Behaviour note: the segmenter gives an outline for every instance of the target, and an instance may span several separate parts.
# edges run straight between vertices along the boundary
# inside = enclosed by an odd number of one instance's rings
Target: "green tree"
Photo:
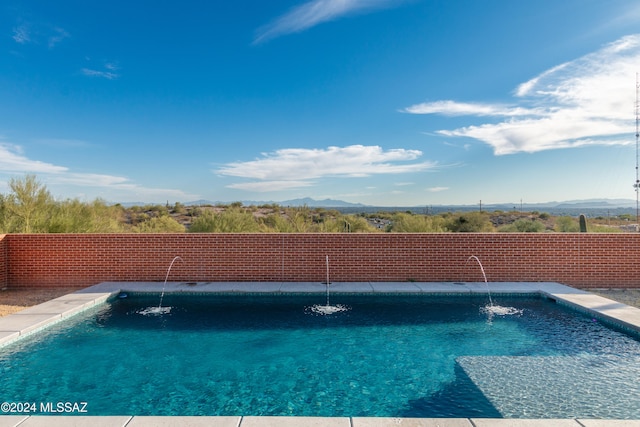
[[[0,194],[0,233],[7,233],[6,223],[8,222],[6,204],[7,204],[6,199],[6,197],[2,194]]]
[[[10,225],[8,232],[21,233],[46,232],[47,222],[54,204],[54,200],[46,187],[37,180],[35,175],[28,175],[21,179],[11,178],[9,184],[11,192],[6,199],[6,211]]]

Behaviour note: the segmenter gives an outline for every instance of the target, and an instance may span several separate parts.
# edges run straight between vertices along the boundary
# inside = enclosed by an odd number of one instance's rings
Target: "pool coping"
[[[381,427],[401,425],[411,427],[425,426],[460,427],[508,426],[537,427],[547,426],[598,427],[621,427],[639,425],[640,420],[535,419],[506,419],[460,418],[455,419],[354,417],[262,417],[252,416],[208,417],[98,416],[75,416],[11,414],[0,416],[0,427],[11,426],[58,426],[95,424],[94,427],[109,426],[145,426],[179,425],[226,427],[285,427],[292,426]],[[0,318],[0,347],[4,346],[76,314],[102,303],[122,292],[141,293],[169,293],[276,294],[295,294],[326,293],[328,285],[317,282],[166,282],[103,282],[101,283]],[[636,333],[640,332],[640,310],[595,294],[554,282],[454,282],[338,282],[329,284],[330,293],[369,294],[420,294],[424,295],[477,294],[505,295],[514,294],[538,294]]]

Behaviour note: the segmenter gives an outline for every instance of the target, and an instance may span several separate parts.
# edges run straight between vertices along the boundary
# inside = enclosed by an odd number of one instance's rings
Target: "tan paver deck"
[[[636,427],[640,425],[638,420],[536,419],[499,419],[483,418],[461,419],[433,418],[359,418],[337,417],[333,418],[311,417],[201,417],[107,416],[0,416],[0,427],[130,427],[168,427],[172,426],[189,427],[346,427]]]
[[[0,427],[75,426],[109,427],[114,426],[140,427],[165,426],[260,427],[388,427],[394,426],[417,427],[550,427],[623,427],[640,426],[640,420],[546,420],[463,418],[456,419],[347,417],[259,417],[255,416],[201,417],[111,416],[56,416],[0,415]],[[489,291],[493,294],[538,293],[640,332],[640,310],[587,292],[556,283],[541,282],[487,283],[358,282],[354,283],[334,283],[329,286],[332,293],[405,293],[426,294],[485,293]],[[160,292],[163,288],[163,282],[105,282],[27,309],[0,319],[0,347],[13,341],[105,301],[120,292]],[[191,293],[196,292],[243,293],[326,293],[326,287],[323,283],[287,282],[215,282],[191,284],[183,282],[166,283],[165,292]]]
[[[110,296],[116,294],[118,291],[106,292],[101,291],[97,292],[91,291],[91,287],[83,290],[54,299],[38,305],[20,311],[11,315],[0,318],[0,346],[50,325],[98,304],[105,302]]]

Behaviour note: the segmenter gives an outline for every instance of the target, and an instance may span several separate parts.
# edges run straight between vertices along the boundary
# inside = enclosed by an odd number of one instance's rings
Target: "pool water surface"
[[[323,295],[165,295],[163,305],[172,309],[163,315],[141,315],[146,308],[157,306],[159,295],[130,295],[102,305],[0,349],[3,401],[42,402],[86,402],[88,415],[251,415],[429,417],[596,418],[640,419],[640,342],[638,338],[539,296],[493,297],[493,303],[518,309],[517,315],[495,316],[483,311],[488,301],[483,296],[361,295],[335,295],[331,303],[349,308],[326,316],[310,308],[325,303]]]

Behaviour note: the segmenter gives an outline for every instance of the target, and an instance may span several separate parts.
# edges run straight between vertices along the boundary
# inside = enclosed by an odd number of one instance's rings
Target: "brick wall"
[[[7,244],[5,239],[5,235],[0,234],[0,289],[4,288],[8,286],[8,267],[7,248]]]
[[[460,233],[300,234],[275,233],[245,234],[213,234],[183,233],[179,234],[10,234],[0,240],[0,259],[6,260],[0,267],[0,280],[12,287],[86,286],[105,281],[163,281],[173,257],[180,256],[183,261],[175,261],[169,281],[325,281],[327,257],[331,282],[354,281],[483,281],[481,271],[476,262],[466,262],[472,254],[481,260],[489,281],[554,281],[582,287],[640,287],[640,234],[560,233]]]

